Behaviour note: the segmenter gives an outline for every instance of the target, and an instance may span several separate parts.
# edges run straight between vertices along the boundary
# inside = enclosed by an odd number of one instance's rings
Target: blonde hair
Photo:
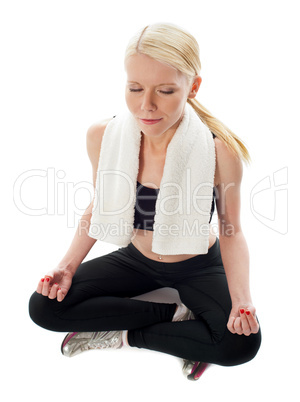
[[[128,57],[137,54],[144,54],[156,60],[169,65],[175,68],[186,76],[189,83],[191,83],[197,74],[199,75],[201,68],[199,53],[199,46],[195,38],[188,32],[175,24],[167,23],[155,23],[147,26],[140,30],[130,39],[125,52],[125,62]],[[224,142],[228,148],[232,150],[235,156],[243,160],[247,163],[251,163],[251,158],[246,147],[240,138],[235,134],[223,123],[215,117],[197,100],[194,98],[186,100],[193,108],[203,123],[207,125],[211,132]]]

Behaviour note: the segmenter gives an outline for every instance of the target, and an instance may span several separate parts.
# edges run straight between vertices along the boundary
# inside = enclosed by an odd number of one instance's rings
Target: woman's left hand
[[[259,324],[256,317],[256,308],[252,305],[240,305],[240,306],[232,308],[229,318],[227,326],[228,330],[234,334],[243,335],[249,336],[250,334],[254,334],[258,333],[259,329]]]

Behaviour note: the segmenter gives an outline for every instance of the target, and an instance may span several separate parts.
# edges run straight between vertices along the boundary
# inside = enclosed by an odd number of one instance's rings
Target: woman
[[[254,358],[260,346],[261,336],[255,308],[252,302],[249,286],[249,256],[246,241],[241,229],[240,216],[240,188],[242,177],[242,160],[247,162],[251,159],[241,140],[222,123],[214,117],[195,99],[201,83],[199,49],[195,38],[179,27],[172,24],[154,24],[146,27],[131,39],[126,50],[125,69],[127,74],[126,101],[129,110],[140,130],[141,136],[137,190],[152,197],[152,203],[141,202],[135,206],[135,220],[131,241],[128,245],[101,257],[82,263],[97,239],[81,227],[89,228],[94,210],[93,200],[82,217],[77,231],[68,251],[56,268],[39,281],[36,292],[31,297],[29,308],[31,318],[39,325],[50,330],[66,332],[70,331],[63,341],[61,351],[65,356],[73,356],[85,350],[127,346],[150,349],[173,355],[184,359],[184,369],[189,379],[198,379],[208,363],[227,366],[242,364]],[[219,227],[219,238],[209,230],[207,253],[158,255],[152,249],[155,202],[161,183],[166,160],[167,148],[184,118],[187,103],[193,108],[200,120],[213,133],[215,152],[214,194],[216,198]],[[110,119],[92,126],[87,133],[87,149],[93,168],[93,182],[96,189],[102,140]],[[163,287],[172,287],[178,290],[183,305],[156,303],[131,299],[136,296]],[[212,202],[211,217],[214,210]]]

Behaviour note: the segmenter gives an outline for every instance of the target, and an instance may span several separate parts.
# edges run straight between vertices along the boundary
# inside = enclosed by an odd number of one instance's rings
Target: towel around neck
[[[156,203],[153,230],[152,251],[157,254],[166,255],[193,254],[207,254],[209,245],[209,223],[214,184],[215,166],[215,146],[212,134],[208,128],[200,119],[190,104],[186,103],[183,118],[168,146],[160,189]],[[97,174],[94,203],[88,235],[93,238],[121,246],[126,247],[133,239],[134,211],[136,200],[136,183],[139,167],[139,157],[142,133],[133,115],[127,110],[120,113],[108,123],[103,136]]]

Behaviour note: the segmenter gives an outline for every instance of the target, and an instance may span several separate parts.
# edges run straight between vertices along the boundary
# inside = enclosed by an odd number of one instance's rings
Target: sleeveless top
[[[137,188],[135,209],[134,224],[134,228],[148,230],[153,231],[154,218],[155,214],[155,207],[156,201],[159,191],[159,189],[150,188],[143,185],[137,181]],[[209,223],[210,223],[215,209],[215,186],[213,189],[213,196],[211,208],[210,217]],[[217,137],[213,133],[212,132],[213,138]]]

